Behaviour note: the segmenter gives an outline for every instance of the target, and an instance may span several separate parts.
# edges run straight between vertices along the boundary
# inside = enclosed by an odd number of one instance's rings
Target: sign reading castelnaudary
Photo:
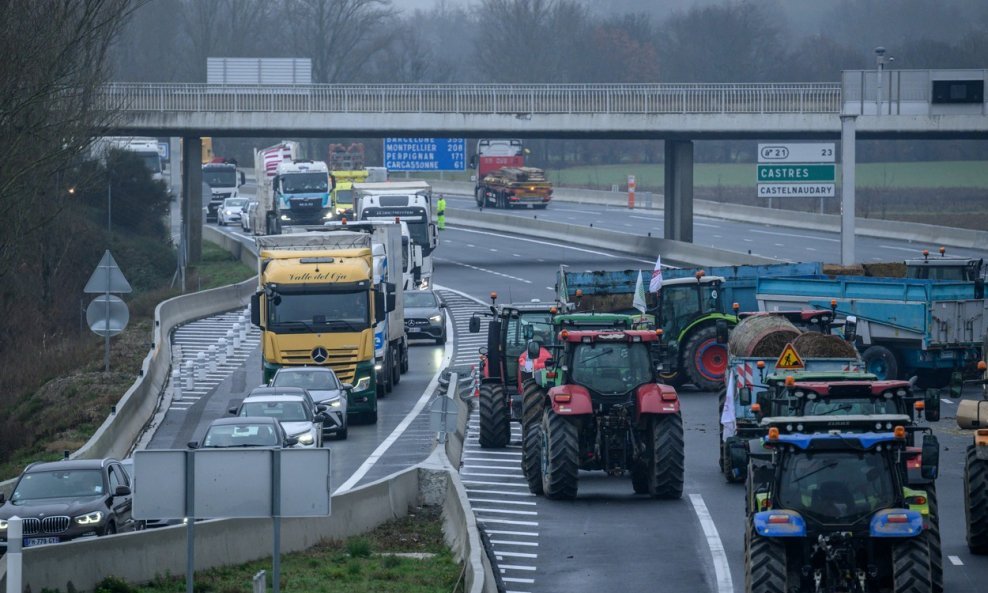
[[[776,144],[758,144],[758,164],[756,168],[757,191],[759,197],[835,197],[835,143],[774,143]]]

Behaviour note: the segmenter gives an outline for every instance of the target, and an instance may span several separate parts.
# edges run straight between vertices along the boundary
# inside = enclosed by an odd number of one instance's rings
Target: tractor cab
[[[630,403],[629,394],[641,385],[656,382],[656,371],[654,348],[659,342],[659,336],[656,331],[640,330],[581,330],[560,330],[558,343],[551,367],[558,367],[561,373],[552,373],[552,379],[582,386],[602,405]]]
[[[980,282],[983,295],[975,298],[983,298],[984,266],[984,259],[952,257],[946,257],[945,248],[940,247],[940,258],[935,257],[931,258],[928,250],[922,250],[923,257],[905,260],[907,278],[942,281],[965,282]]]
[[[701,270],[694,278],[681,278],[664,281],[658,298],[657,325],[663,329],[666,336],[673,338],[679,335],[697,319],[710,314],[725,314],[725,307],[722,302],[720,288],[724,281],[722,277],[704,275]]]

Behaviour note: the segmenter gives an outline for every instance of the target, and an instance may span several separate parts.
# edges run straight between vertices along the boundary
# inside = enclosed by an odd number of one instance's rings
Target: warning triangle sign
[[[109,250],[106,250],[96,269],[88,281],[84,289],[85,293],[97,294],[102,293],[128,293],[132,292],[132,288],[115,261]]]
[[[776,364],[776,369],[791,370],[800,370],[805,368],[805,364],[791,343],[787,343],[779,357]]]

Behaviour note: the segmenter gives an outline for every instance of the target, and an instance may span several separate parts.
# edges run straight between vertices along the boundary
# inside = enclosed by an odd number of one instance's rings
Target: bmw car
[[[432,290],[422,290],[420,291],[405,291],[404,296],[404,308],[406,331],[409,339],[417,339],[422,338],[434,340],[438,344],[445,344],[447,336],[446,331],[446,306]]]

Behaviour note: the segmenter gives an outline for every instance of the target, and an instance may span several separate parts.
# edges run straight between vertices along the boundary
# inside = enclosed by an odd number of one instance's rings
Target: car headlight
[[[336,399],[334,400],[333,400],[328,403],[329,407],[334,408],[338,408],[342,407],[342,402],[340,399]]]
[[[310,445],[314,443],[314,438],[310,430],[306,432],[296,435],[298,439],[298,443],[302,445]]]
[[[429,318],[430,321],[434,323],[438,323],[442,320],[442,316],[440,315],[434,315]]]
[[[76,524],[84,525],[98,524],[103,518],[103,513],[100,511],[96,511],[75,517]]]
[[[354,391],[362,391],[369,388],[370,382],[370,377],[361,377],[357,382],[354,387]]]
[[[375,370],[379,371],[383,369],[383,364],[382,364],[379,363],[374,365]]]
[[[6,530],[8,527],[8,521],[6,520],[0,519],[0,530]]]

